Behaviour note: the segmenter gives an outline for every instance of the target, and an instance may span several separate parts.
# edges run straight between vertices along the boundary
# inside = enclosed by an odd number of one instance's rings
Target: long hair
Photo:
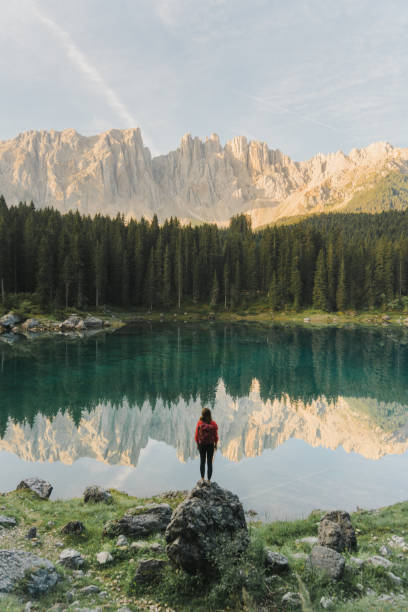
[[[202,410],[201,416],[201,420],[205,423],[210,424],[212,420],[212,416],[211,411],[209,408],[205,407]]]

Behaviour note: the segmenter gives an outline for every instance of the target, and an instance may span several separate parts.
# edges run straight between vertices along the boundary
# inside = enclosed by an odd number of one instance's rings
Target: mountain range
[[[223,146],[215,133],[205,140],[185,134],[177,150],[153,158],[148,148],[144,146],[140,128],[122,130],[113,129],[96,136],[83,136],[72,129],[61,131],[27,131],[10,140],[0,142],[0,192],[9,204],[33,200],[38,208],[52,206],[62,212],[77,210],[85,214],[123,214],[127,218],[153,217],[156,213],[160,221],[174,215],[186,222],[215,222],[225,225],[234,214],[245,213],[251,216],[254,227],[314,213],[335,211],[378,212],[392,208],[403,209],[408,207],[408,148],[397,148],[383,142],[374,143],[363,149],[354,149],[347,155],[340,151],[326,155],[318,154],[309,160],[298,162],[278,150],[270,149],[265,142],[249,141],[243,136],[235,137]]]

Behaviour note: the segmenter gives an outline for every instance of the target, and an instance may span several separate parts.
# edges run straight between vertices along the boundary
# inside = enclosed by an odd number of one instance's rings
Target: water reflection
[[[340,446],[370,459],[377,459],[388,454],[401,454],[408,449],[408,413],[407,408],[408,338],[405,330],[317,329],[278,326],[268,329],[256,326],[223,325],[184,327],[169,325],[151,326],[141,325],[101,338],[90,338],[81,342],[55,341],[38,341],[0,349],[1,368],[0,381],[0,450],[12,452],[29,461],[61,461],[69,464],[84,456],[111,464],[137,465],[141,451],[151,438],[176,447],[178,458],[183,461],[196,455],[192,434],[202,404],[211,405],[219,425],[223,455],[231,461],[257,456],[295,437],[311,445],[334,449]]]

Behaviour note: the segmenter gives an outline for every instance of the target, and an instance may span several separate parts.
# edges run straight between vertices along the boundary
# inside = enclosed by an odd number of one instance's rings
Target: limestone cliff
[[[204,141],[185,134],[177,150],[154,158],[143,144],[141,133],[138,129],[112,130],[96,136],[83,137],[74,130],[25,132],[11,140],[0,142],[0,190],[9,204],[33,200],[38,207],[53,206],[62,211],[77,209],[84,213],[123,214],[128,217],[151,217],[157,212],[160,220],[173,215],[185,220],[227,222],[232,215],[243,212],[250,214],[255,227],[285,217],[327,210],[340,210],[358,192],[369,188],[388,172],[408,173],[408,149],[397,149],[386,143],[375,143],[362,150],[353,149],[348,156],[340,152],[327,155],[319,154],[307,161],[295,162],[278,150],[271,149],[263,142],[248,142],[244,136],[237,137],[222,146],[217,135],[213,134]]]

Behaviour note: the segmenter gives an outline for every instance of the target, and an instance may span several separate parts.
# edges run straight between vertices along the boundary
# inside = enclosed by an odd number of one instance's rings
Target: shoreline
[[[346,568],[341,578],[334,580],[319,578],[308,566],[308,558],[317,542],[318,526],[326,511],[316,509],[305,518],[296,520],[261,522],[250,511],[246,512],[252,554],[256,554],[251,563],[256,565],[253,569],[265,584],[263,595],[247,586],[253,606],[233,604],[241,597],[237,583],[238,592],[224,592],[224,602],[214,608],[210,592],[198,592],[194,579],[168,564],[163,531],[133,541],[126,538],[120,542],[116,536],[106,534],[106,525],[114,523],[130,512],[140,512],[151,504],[169,504],[173,511],[185,498],[189,491],[170,491],[148,498],[138,498],[113,489],[109,489],[110,503],[85,503],[85,498],[57,500],[42,499],[26,488],[0,494],[1,519],[14,518],[16,525],[0,528],[0,548],[4,551],[18,549],[48,560],[58,567],[59,583],[37,599],[23,591],[23,583],[2,601],[7,603],[9,612],[26,611],[26,602],[31,601],[31,610],[52,609],[62,611],[74,609],[117,611],[121,609],[134,612],[140,610],[180,612],[228,609],[233,610],[299,610],[304,596],[310,603],[310,610],[326,608],[343,612],[373,609],[390,610],[405,610],[408,598],[407,518],[408,501],[372,510],[359,509],[350,515],[357,537],[357,551],[342,553]],[[135,569],[148,559],[167,564],[163,583],[151,582],[135,588]],[[264,574],[259,556],[261,549],[272,550],[286,560],[287,570]],[[77,553],[83,560],[80,566],[60,567],[58,560],[66,549]],[[79,533],[64,534],[64,526],[70,521],[80,521],[85,529]],[[248,561],[244,558],[238,565],[235,580],[241,581]],[[101,550],[109,561],[102,564],[97,556]],[[30,538],[27,533],[34,528],[36,534]],[[291,601],[287,605],[283,603],[285,597]]]

